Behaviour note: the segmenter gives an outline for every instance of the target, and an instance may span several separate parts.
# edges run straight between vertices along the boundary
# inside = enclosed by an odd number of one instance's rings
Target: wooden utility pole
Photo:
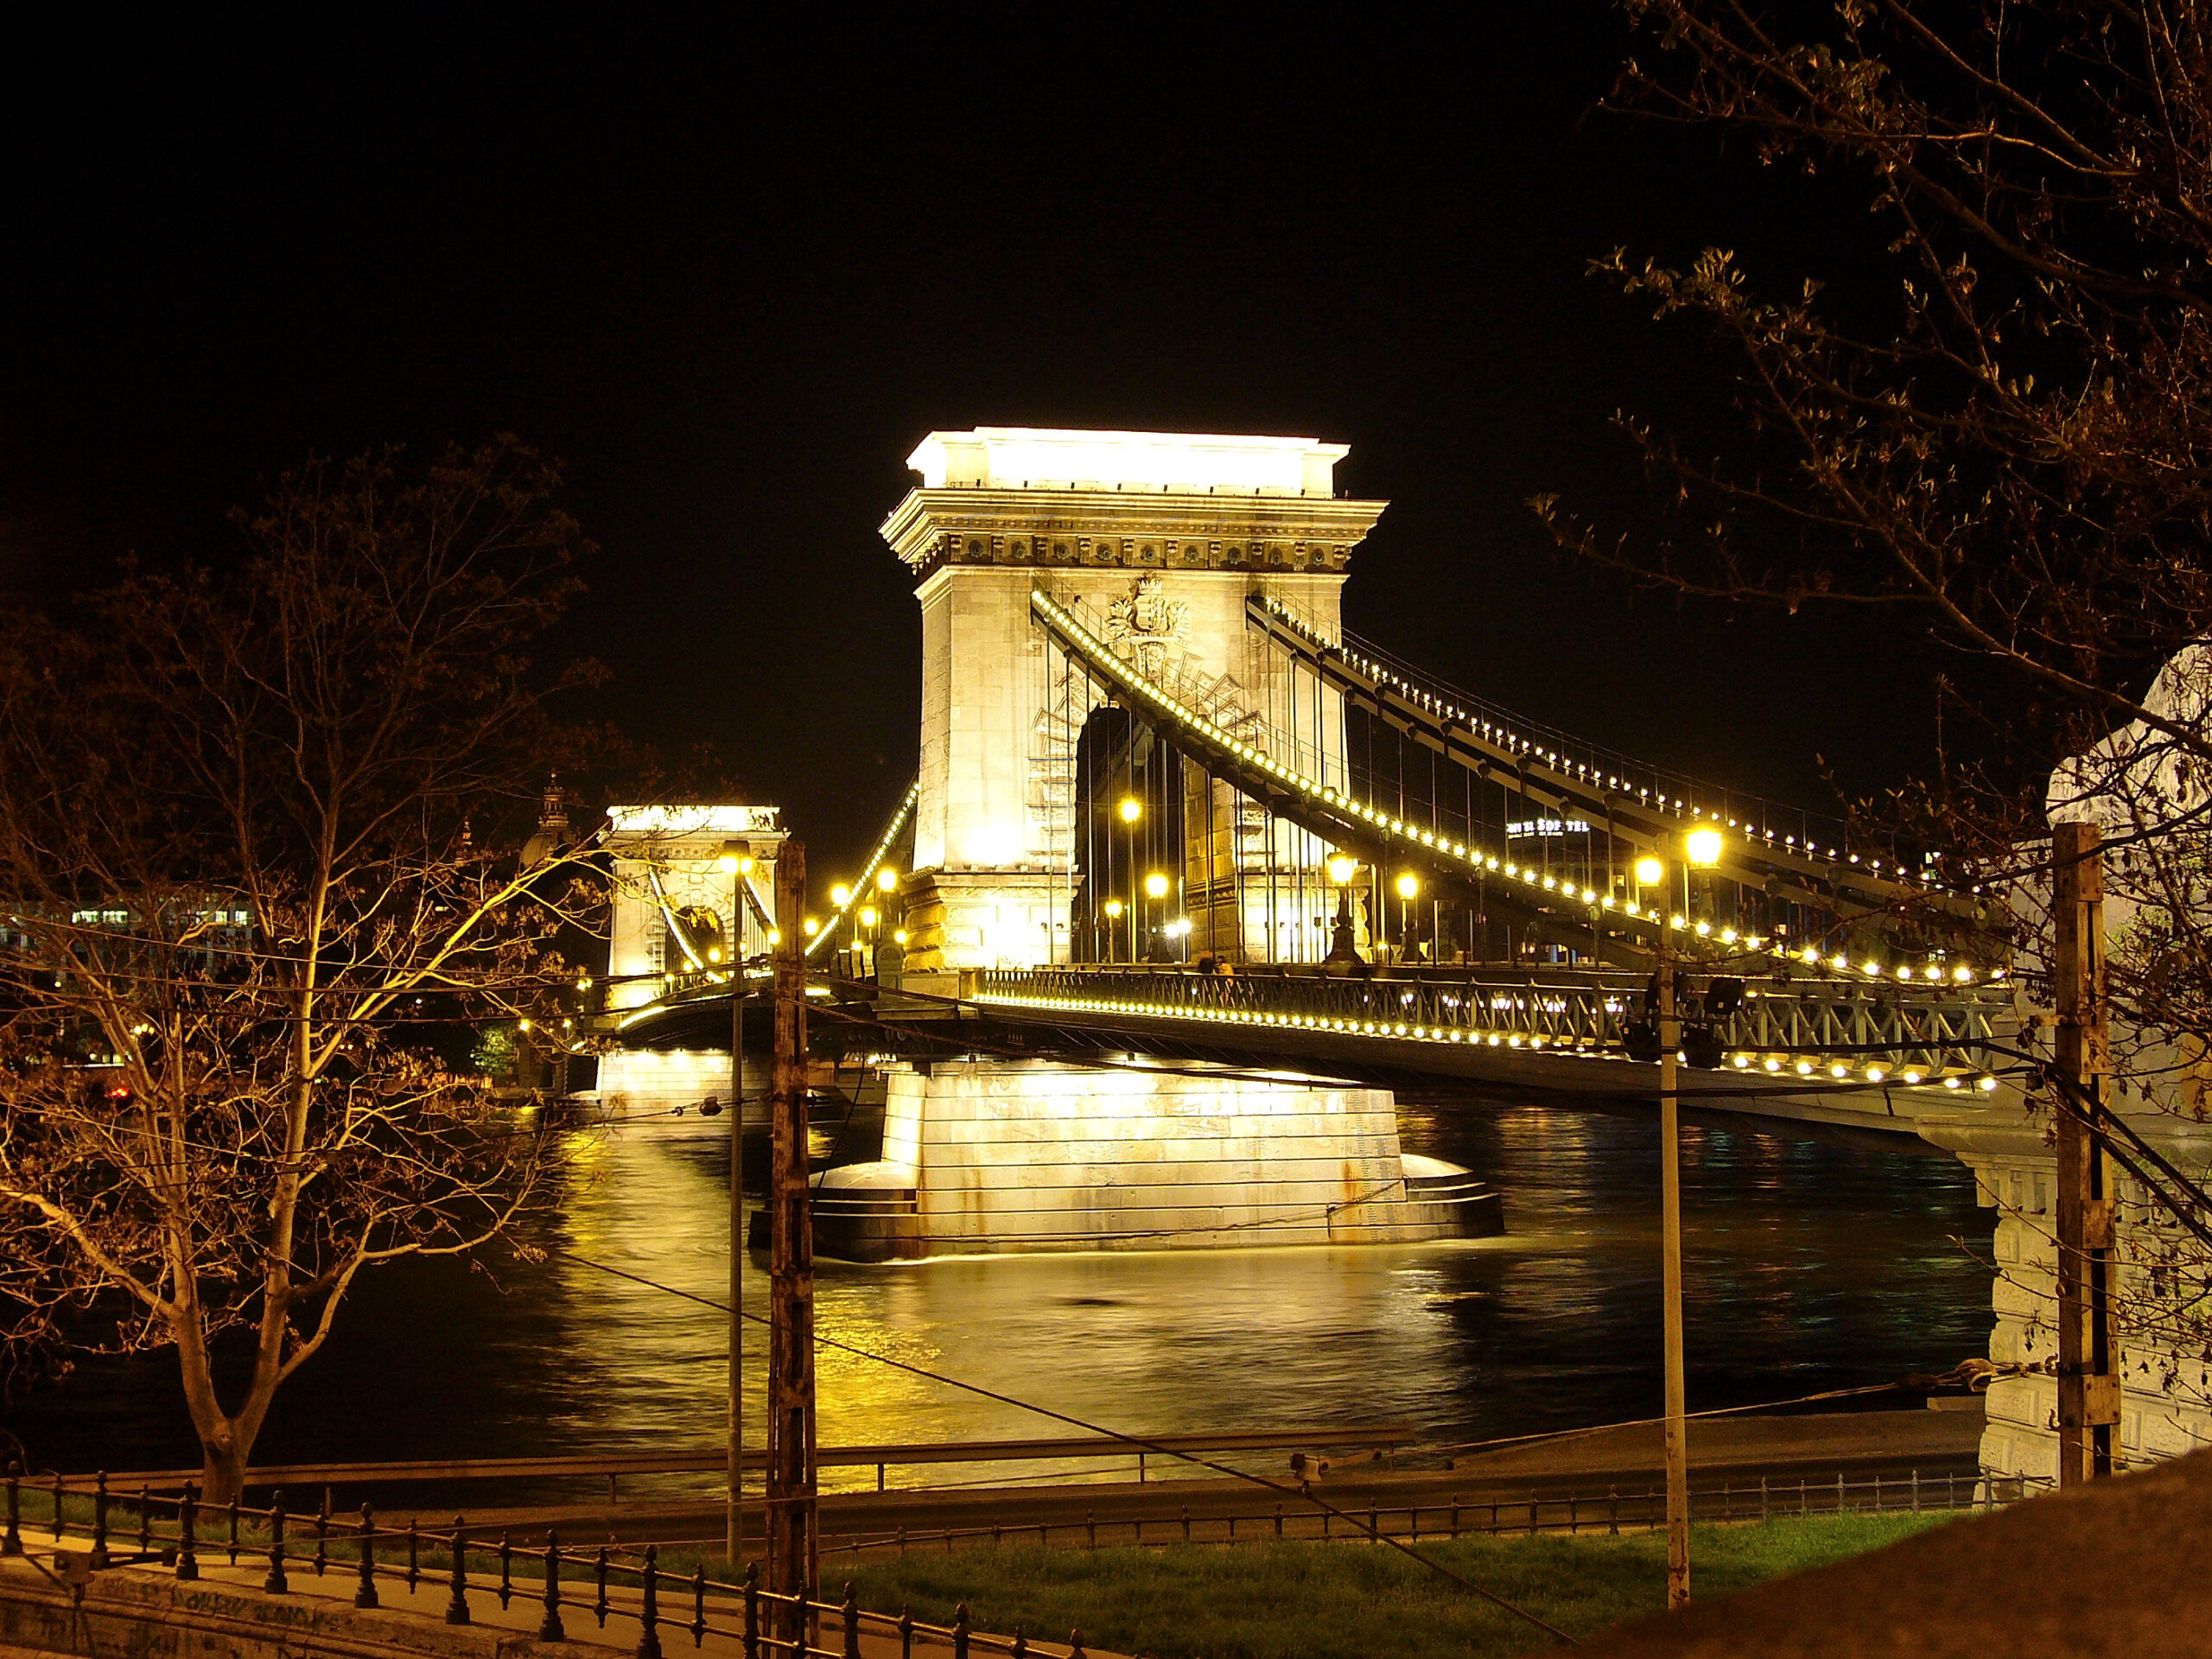
[[[1660,1129],[1662,1197],[1662,1331],[1664,1399],[1663,1452],[1667,1488],[1667,1577],[1669,1608],[1681,1608],[1689,1602],[1689,1503],[1687,1465],[1687,1433],[1678,1102],[1678,1056],[1681,1034],[1677,1009],[1675,958],[1662,931],[1656,947],[1657,1014],[1660,1069]]]
[[[767,1193],[771,1260],[766,1533],[768,1590],[797,1599],[813,1595],[818,1576],[816,1488],[816,1414],[811,1241],[807,1159],[807,1055],[804,916],[805,890],[804,846],[796,839],[784,842],[776,860],[776,910],[779,935],[773,958],[773,1054],[771,1165]],[[778,1639],[794,1643],[802,1640],[804,1624],[791,1608],[779,1606]]]
[[[747,1243],[743,1199],[742,1142],[744,1128],[743,1011],[746,993],[745,964],[746,884],[752,861],[749,845],[726,842],[721,859],[732,877],[731,925],[728,931],[731,972],[731,1083],[729,1140],[729,1313],[728,1325],[727,1488],[726,1558],[733,1572],[741,1570],[743,1538],[743,1286]]]
[[[2101,829],[2094,823],[2067,823],[2053,826],[2054,991],[2057,1018],[2055,1063],[2067,1095],[2056,1109],[2059,1478],[2063,1487],[2110,1474],[2121,1399],[2113,1297],[2114,1222],[2111,1172],[2100,1116],[2108,1104],[2109,1060]]]

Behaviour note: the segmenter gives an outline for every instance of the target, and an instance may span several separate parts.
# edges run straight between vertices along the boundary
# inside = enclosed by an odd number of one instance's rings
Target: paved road
[[[1644,1495],[1662,1486],[1660,1430],[1652,1425],[1514,1446],[1426,1456],[1423,1467],[1393,1469],[1376,1462],[1332,1467],[1301,1496],[1298,1478],[1287,1465],[1269,1476],[1277,1490],[1224,1478],[824,1494],[820,1505],[825,1547],[874,1540],[895,1549],[897,1535],[958,1531],[982,1540],[1044,1529],[1053,1543],[1123,1544],[1179,1539],[1213,1540],[1272,1534],[1278,1503],[1287,1537],[1357,1531],[1373,1504],[1386,1531],[1433,1533],[1450,1527],[1455,1504],[1461,1528],[1525,1527],[1532,1496],[1540,1505],[1539,1525],[1580,1529],[1612,1522],[1608,1494],[1620,1495],[1624,1524],[1639,1524]],[[1868,1412],[1706,1420],[1691,1424],[1693,1485],[1709,1515],[1726,1505],[1738,1516],[1758,1513],[1761,1476],[1775,1507],[1834,1507],[1836,1477],[1846,1477],[1853,1506],[1875,1502],[1874,1479],[1883,1481],[1882,1507],[1910,1505],[1915,1474],[1929,1506],[1972,1498],[1982,1417],[1977,1410]],[[720,1541],[725,1524],[721,1503],[692,1501],[583,1504],[479,1513],[473,1525],[530,1535],[556,1526],[565,1540]]]

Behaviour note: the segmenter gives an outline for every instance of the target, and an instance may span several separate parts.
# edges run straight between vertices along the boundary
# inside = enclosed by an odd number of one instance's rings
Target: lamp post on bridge
[[[1420,891],[1419,878],[1410,872],[1403,872],[1396,878],[1395,885],[1401,906],[1401,921],[1399,947],[1399,961],[1404,964],[1412,959],[1411,906]]]
[[[1137,825],[1142,817],[1143,804],[1134,794],[1122,798],[1118,807],[1119,817],[1128,830],[1127,865],[1129,879],[1129,887],[1133,896],[1137,890],[1136,873],[1138,867]],[[1129,910],[1129,962],[1134,967],[1139,959],[1137,906],[1132,902]],[[1109,914],[1121,913],[1109,905]]]
[[[1163,925],[1160,918],[1160,904],[1166,895],[1169,885],[1167,877],[1163,873],[1153,872],[1144,878],[1144,891],[1151,903],[1147,909],[1145,926],[1146,956],[1148,961],[1155,953],[1152,942],[1154,934],[1163,931]]]
[[[1338,902],[1332,925],[1332,945],[1324,963],[1357,964],[1362,962],[1357,950],[1355,926],[1351,911],[1351,887],[1359,869],[1358,861],[1346,854],[1339,852],[1330,855],[1324,865],[1325,874],[1338,892]]]
[[[1669,938],[1673,893],[1679,872],[1684,888],[1683,923],[1689,918],[1685,863],[1648,855],[1637,860],[1634,874],[1641,889],[1665,884],[1668,903],[1659,916],[1656,946],[1660,1077],[1660,1139],[1662,1211],[1662,1361],[1664,1398],[1663,1452],[1667,1485],[1667,1575],[1669,1607],[1680,1608],[1690,1600],[1688,1546],[1689,1525],[1679,1138],[1678,1068],[1681,1035],[1675,995],[1675,958]],[[1707,868],[1718,862],[1723,844],[1719,831],[1700,828],[1684,837],[1682,851],[1688,864]]]

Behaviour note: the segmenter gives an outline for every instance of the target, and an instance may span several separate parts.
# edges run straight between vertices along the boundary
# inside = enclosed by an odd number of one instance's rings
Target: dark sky
[[[567,463],[569,506],[600,546],[576,638],[617,671],[613,711],[671,751],[711,740],[758,798],[783,803],[827,868],[857,852],[912,769],[919,634],[909,584],[874,529],[908,484],[902,458],[929,429],[996,423],[1286,433],[1349,442],[1339,484],[1393,502],[1345,591],[1348,625],[1478,693],[1626,750],[1822,806],[1817,752],[1862,786],[1895,779],[1925,745],[1926,679],[1912,652],[1815,619],[1691,615],[1552,556],[1523,500],[1549,489],[1618,528],[1650,523],[1634,461],[1606,419],[1627,407],[1704,442],[1726,430],[1726,364],[1694,332],[1658,327],[1585,267],[1614,245],[1681,258],[1711,241],[1738,248],[1783,282],[1850,253],[1866,223],[1730,156],[1717,139],[1592,114],[1628,42],[1618,14],[1592,0],[1430,12],[925,8],[657,22],[633,10],[556,23],[529,11],[430,21],[383,8],[306,25],[261,16],[148,35],[116,16],[14,58],[5,77],[10,187],[0,228],[0,583],[34,599],[99,582],[119,552],[219,554],[224,510],[308,454],[517,432]]]

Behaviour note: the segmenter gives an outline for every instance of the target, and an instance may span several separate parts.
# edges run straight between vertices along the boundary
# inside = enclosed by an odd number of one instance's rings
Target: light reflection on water
[[[1363,1421],[1412,1422],[1435,1437],[1471,1440],[1651,1414],[1657,1408],[1657,1153],[1647,1120],[1566,1108],[1459,1103],[1402,1106],[1407,1148],[1454,1159],[1487,1174],[1506,1193],[1507,1238],[1433,1246],[972,1258],[889,1267],[817,1265],[818,1324],[825,1335],[1103,1425],[1154,1433]],[[713,1446],[721,1434],[726,1316],[715,1308],[602,1273],[560,1253],[486,1274],[421,1262],[372,1276],[332,1341],[280,1396],[256,1461],[537,1453]],[[1691,1406],[1694,1408],[1774,1399],[1944,1368],[1986,1347],[1990,1281],[1952,1237],[1986,1248],[1967,1173],[1949,1159],[1694,1126],[1684,1150]],[[586,1154],[587,1176],[543,1243],[715,1302],[727,1291],[727,1122],[683,1117],[618,1127]],[[68,1468],[185,1462],[191,1441],[175,1407],[173,1360],[96,1366],[16,1414],[35,1460]],[[1072,1432],[1050,1420],[832,1350],[820,1356],[821,1438],[824,1445],[1039,1436]],[[753,1421],[766,1389],[762,1332],[747,1328]],[[752,1273],[747,1305],[765,1313],[765,1274]]]

